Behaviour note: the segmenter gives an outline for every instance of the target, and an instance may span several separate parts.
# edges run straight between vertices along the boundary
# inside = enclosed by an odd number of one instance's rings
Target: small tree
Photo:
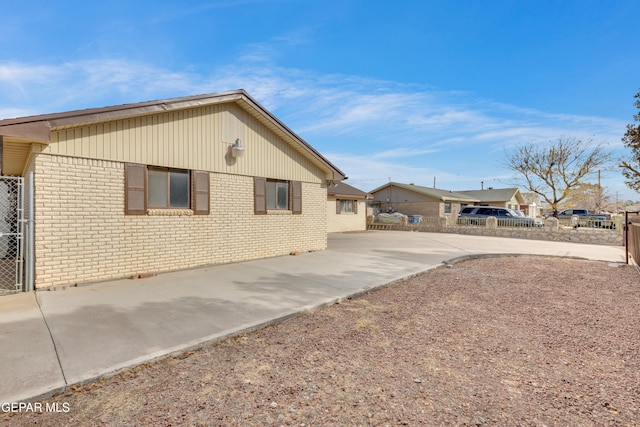
[[[528,190],[541,196],[553,208],[553,213],[557,218],[558,204],[567,198],[571,190],[581,184],[582,180],[610,161],[611,155],[605,151],[602,145],[593,146],[592,141],[584,142],[574,138],[561,137],[556,141],[543,146],[531,143],[519,147],[507,154],[506,167],[520,174],[525,183]]]
[[[629,161],[622,161],[620,165],[622,169],[622,175],[626,178],[625,183],[626,185],[637,192],[640,192],[640,92],[640,90],[635,96],[636,100],[635,105],[639,111],[634,117],[635,121],[639,122],[639,124],[635,125],[629,124],[626,132],[622,139],[625,146],[631,149],[632,155]]]

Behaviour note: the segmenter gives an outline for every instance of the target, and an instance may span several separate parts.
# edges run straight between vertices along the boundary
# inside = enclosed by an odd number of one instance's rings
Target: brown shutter
[[[353,213],[356,214],[357,214],[358,210],[358,201],[359,200],[355,199],[353,201]]]
[[[209,172],[203,171],[192,171],[191,175],[192,193],[192,208],[195,215],[210,215],[210,181]]]
[[[254,213],[259,215],[263,215],[267,213],[266,202],[266,178],[258,177],[254,177]]]
[[[341,213],[340,206],[340,199],[336,199],[336,214],[340,214]]]
[[[291,191],[291,208],[292,214],[302,214],[302,190],[300,181],[290,181]]]
[[[145,215],[147,210],[146,183],[146,165],[127,163],[125,165],[125,215]]]

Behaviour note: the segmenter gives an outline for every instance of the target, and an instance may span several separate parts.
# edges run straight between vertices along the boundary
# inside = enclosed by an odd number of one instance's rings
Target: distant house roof
[[[419,186],[412,184],[406,184],[391,182],[370,191],[370,193],[375,193],[391,186],[400,188],[430,197],[444,201],[471,202],[479,202],[480,200],[461,192],[455,192],[448,190]]]
[[[525,201],[526,204],[532,205],[534,204],[538,206],[541,204],[540,197],[537,193],[530,192],[528,193],[523,193],[523,197]]]
[[[507,202],[515,197],[518,203],[524,203],[524,199],[518,188],[506,188],[498,189],[491,188],[484,190],[479,190],[461,191],[459,192],[479,200],[481,202]]]
[[[328,196],[341,197],[348,197],[363,198],[367,198],[368,194],[367,193],[345,183],[341,181],[336,183],[338,185],[330,186],[327,190]]]

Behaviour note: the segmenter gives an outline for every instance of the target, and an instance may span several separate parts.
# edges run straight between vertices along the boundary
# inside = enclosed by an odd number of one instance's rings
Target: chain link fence
[[[23,210],[22,177],[0,177],[0,293],[20,291],[22,289],[23,271],[23,257],[22,253],[23,241]]]

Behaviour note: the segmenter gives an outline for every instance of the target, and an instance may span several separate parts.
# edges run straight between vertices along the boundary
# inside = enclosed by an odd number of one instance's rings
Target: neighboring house
[[[525,201],[521,193],[518,188],[508,188],[496,189],[491,187],[485,190],[458,191],[461,193],[478,200],[474,205],[485,206],[490,206],[503,207],[516,210],[520,210],[521,206],[525,204]]]
[[[538,194],[531,192],[527,193],[523,193],[524,204],[520,206],[522,211],[528,217],[534,218],[542,216],[541,204],[540,197]]]
[[[367,203],[367,193],[364,192],[343,182],[338,182],[327,189],[328,196],[327,207],[327,232],[366,231]]]
[[[420,215],[428,217],[445,217],[456,218],[462,205],[471,204],[479,202],[479,200],[463,193],[446,190],[401,183],[390,182],[369,192],[373,198],[372,206],[382,212],[399,212],[406,215]]]
[[[35,256],[27,261],[33,268],[33,282],[37,288],[110,279],[323,249],[327,246],[327,187],[346,178],[343,173],[242,90],[14,119],[0,120],[0,147],[2,155],[2,174],[26,177],[25,205],[34,211],[34,236],[31,248]]]

